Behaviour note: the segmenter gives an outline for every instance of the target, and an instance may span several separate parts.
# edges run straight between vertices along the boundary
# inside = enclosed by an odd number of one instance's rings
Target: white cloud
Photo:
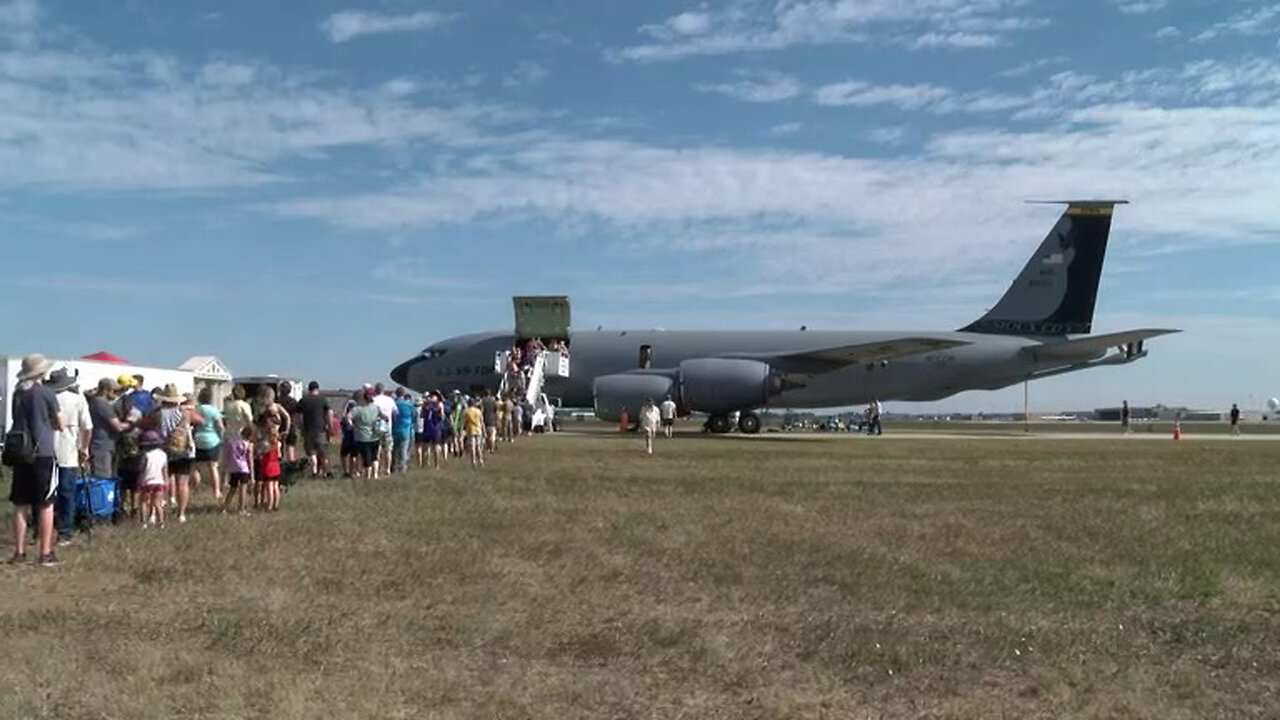
[[[1182,36],[1182,32],[1177,27],[1171,26],[1164,26],[1155,33],[1155,37],[1158,39],[1175,39]]]
[[[39,51],[0,55],[0,186],[42,185],[69,188],[189,190],[262,184],[282,179],[272,164],[284,158],[313,158],[340,146],[388,147],[410,143],[456,147],[485,142],[484,125],[503,122],[508,109],[482,106],[431,107],[415,104],[403,93],[411,88],[403,83],[367,91],[322,85],[315,77],[290,76],[267,66],[215,63],[192,69],[163,56],[70,55]]]
[[[1004,35],[1029,28],[1043,26],[1048,21],[1016,14],[1025,3],[1019,0],[785,0],[744,0],[717,12],[700,11],[682,13],[639,29],[653,41],[608,52],[607,57],[621,61],[659,61],[698,55],[710,55],[783,49],[791,46],[857,42],[893,42],[919,48],[932,47],[974,48],[1000,44]]]
[[[711,16],[704,12],[685,12],[668,19],[667,24],[675,34],[686,36],[704,34],[711,26]]]
[[[938,114],[961,112],[978,113],[1003,111],[1025,107],[1033,103],[1030,97],[984,92],[959,93],[950,89],[930,84],[900,85],[878,85],[859,80],[851,80],[818,87],[813,93],[813,101],[819,105],[836,107],[845,106],[863,107],[890,106],[908,111],[923,110]]]
[[[940,32],[930,32],[917,37],[910,45],[916,48],[943,47],[962,48],[978,48],[993,47],[1001,43],[1000,37],[992,34],[959,32],[944,33]]]
[[[1168,0],[1118,0],[1117,7],[1120,12],[1126,14],[1146,14],[1159,11],[1165,9],[1168,4]]]
[[[1253,36],[1276,33],[1280,28],[1280,3],[1273,3],[1243,10],[1227,19],[1211,26],[1193,38],[1198,43],[1229,35],[1242,36]]]
[[[777,102],[794,98],[800,95],[804,89],[801,83],[794,77],[779,72],[764,72],[736,81],[710,85],[695,85],[699,91],[716,93],[747,102],[762,103]]]
[[[781,137],[795,134],[803,130],[806,125],[802,122],[787,122],[777,124],[769,128],[768,134],[777,137]]]
[[[435,29],[454,20],[455,16],[438,12],[424,11],[407,14],[384,14],[354,11],[342,11],[329,16],[321,25],[322,30],[327,34],[333,42],[342,43],[358,37],[378,34],[420,32]]]
[[[952,97],[953,93],[948,89],[928,84],[906,85],[876,85],[862,81],[852,80],[818,87],[813,94],[814,100],[817,104],[827,106],[851,106],[866,107],[878,105],[891,105],[907,110],[919,109]]]

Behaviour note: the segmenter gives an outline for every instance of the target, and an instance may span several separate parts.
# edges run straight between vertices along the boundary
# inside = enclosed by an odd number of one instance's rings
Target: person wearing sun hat
[[[34,354],[23,358],[12,400],[12,425],[5,439],[5,453],[12,462],[12,480],[9,500],[14,506],[13,526],[15,551],[9,563],[24,563],[28,513],[35,509],[38,530],[39,562],[44,567],[59,563],[52,546],[53,540],[54,501],[57,487],[55,434],[62,426],[56,394],[43,383],[53,365],[44,355]]]
[[[58,478],[55,500],[55,529],[59,546],[71,542],[74,533],[75,483],[81,467],[88,458],[94,425],[89,403],[77,388],[77,377],[68,372],[67,368],[59,368],[52,372],[45,384],[48,389],[56,394],[62,426],[55,436],[55,450]]]
[[[168,474],[173,487],[172,497],[176,498],[179,523],[185,523],[190,491],[189,483],[195,458],[195,448],[191,433],[193,426],[201,424],[204,418],[195,411],[194,404],[187,402],[187,398],[172,384],[166,384],[159,393],[153,393],[153,400],[159,404],[159,418],[158,427],[160,435],[165,440],[165,449],[168,454]]]

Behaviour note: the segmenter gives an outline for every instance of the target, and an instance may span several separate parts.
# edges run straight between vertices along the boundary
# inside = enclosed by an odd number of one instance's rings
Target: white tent
[[[195,389],[195,375],[190,370],[147,367],[129,364],[104,362],[81,359],[62,360],[54,358],[52,369],[65,368],[79,379],[79,385],[82,391],[92,391],[102,378],[118,378],[120,374],[143,375],[145,385],[148,389],[173,383],[180,393],[193,393]],[[3,407],[3,427],[8,428],[11,421],[12,392],[17,383],[17,377],[21,368],[22,355],[0,355],[0,401]]]

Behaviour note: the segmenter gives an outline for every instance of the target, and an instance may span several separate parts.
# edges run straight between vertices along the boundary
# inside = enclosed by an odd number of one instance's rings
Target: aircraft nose
[[[410,370],[413,365],[418,362],[418,358],[413,358],[398,365],[390,371],[390,377],[397,385],[408,386],[410,377]]]

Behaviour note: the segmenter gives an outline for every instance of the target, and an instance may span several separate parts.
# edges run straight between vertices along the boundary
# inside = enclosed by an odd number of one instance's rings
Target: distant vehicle
[[[1267,406],[1269,410],[1274,411],[1280,409],[1280,399],[1274,398],[1274,397],[1267,400]]]
[[[633,419],[646,399],[659,400],[670,394],[683,414],[706,413],[711,432],[729,432],[735,424],[745,433],[759,433],[762,421],[755,410],[766,407],[815,408],[864,405],[872,400],[934,401],[968,390],[991,390],[1074,371],[1130,363],[1147,356],[1145,341],[1177,330],[1141,329],[1088,337],[1115,205],[1123,201],[1072,201],[1005,294],[989,312],[959,330],[941,332],[722,330],[680,331],[640,330],[573,332],[571,339],[573,372],[545,378],[545,392],[561,398],[565,407],[593,407],[597,418],[617,423],[623,410]],[[486,332],[455,337],[434,344],[390,371],[394,381],[420,391],[434,388],[467,390],[479,384],[496,389],[501,379],[493,358],[523,336],[516,333]]]

